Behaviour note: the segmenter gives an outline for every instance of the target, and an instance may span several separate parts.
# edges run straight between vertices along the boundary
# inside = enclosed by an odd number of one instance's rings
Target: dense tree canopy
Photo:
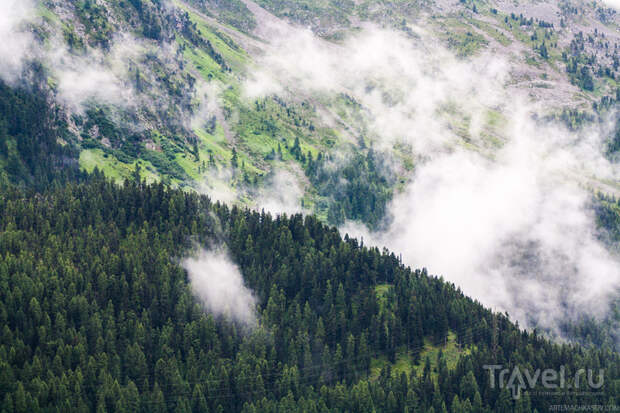
[[[40,88],[11,87],[0,80],[0,175],[3,170],[13,182],[30,185],[39,188],[47,185],[53,177],[58,178],[59,173],[71,175],[75,170],[70,167],[76,165],[75,159],[76,155],[74,148],[65,141],[65,147],[58,143],[65,137],[66,125],[62,119],[62,114],[49,105],[46,92]],[[40,74],[35,66],[33,70],[33,75]]]
[[[483,364],[521,365],[536,368],[605,368],[605,387],[588,401],[618,404],[620,362],[617,353],[553,344],[533,333],[522,332],[504,316],[491,313],[443,280],[404,267],[392,253],[364,246],[309,216],[278,216],[214,204],[207,197],[131,181],[119,188],[96,173],[85,182],[34,194],[5,185],[0,193],[0,355],[0,411],[146,411],[194,412],[215,411],[337,411],[485,411],[545,411],[551,403],[578,401],[578,396],[524,397],[516,402],[491,385]],[[208,247],[225,243],[258,299],[259,326],[254,330],[210,315],[194,297],[178,260],[196,243]],[[443,343],[451,331],[464,352],[451,370],[440,353],[436,360],[420,360],[418,373],[397,375],[390,370],[398,350],[418,354],[425,342]],[[384,354],[389,359],[377,377],[371,377],[370,363]],[[376,285],[389,285],[386,294],[379,298]]]

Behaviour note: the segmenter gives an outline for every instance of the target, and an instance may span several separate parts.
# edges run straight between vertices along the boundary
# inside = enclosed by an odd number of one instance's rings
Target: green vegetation
[[[201,40],[193,39],[203,44],[210,43],[213,49],[217,51],[223,58],[235,71],[245,70],[245,63],[248,63],[248,56],[231,38],[220,30],[211,26],[197,14],[179,2],[179,7],[187,12],[188,17],[194,26],[195,34],[201,38]]]
[[[465,57],[473,55],[489,44],[484,36],[473,31],[472,27],[459,19],[453,18],[441,19],[439,25],[441,31],[440,36],[447,44],[449,48],[453,50],[459,57]]]
[[[387,369],[394,377],[399,377],[404,373],[409,377],[423,375],[424,369],[430,367],[431,376],[433,380],[437,380],[439,373],[439,366],[445,364],[448,370],[454,370],[457,366],[461,356],[472,354],[470,348],[461,348],[456,339],[456,335],[450,332],[444,342],[436,344],[432,343],[430,339],[425,339],[422,347],[412,349],[403,347],[396,351],[396,359],[394,363],[390,363],[387,357],[383,355],[377,358],[371,359],[371,367],[370,380],[377,380],[382,372]]]
[[[448,369],[451,370],[456,368],[460,359],[462,356],[471,354],[471,348],[463,347],[459,344],[454,333],[450,332],[443,343],[435,344],[431,343],[428,339],[425,341],[424,346],[419,355],[420,360],[425,361],[428,359],[432,371],[438,372],[438,367],[443,363],[445,363]],[[416,373],[419,374],[423,373],[424,365],[419,363],[415,365]]]
[[[39,188],[47,185],[55,171],[64,167],[74,165],[77,151],[66,128],[59,115],[48,106],[46,89],[35,85],[32,90],[21,88],[11,88],[0,80],[0,178],[3,171],[12,182],[30,185]],[[73,171],[69,168],[62,173],[70,175]],[[59,145],[60,140],[65,145]]]
[[[270,96],[247,101],[241,94],[241,79],[252,64],[225,24],[250,32],[257,23],[241,0],[199,0],[172,15],[160,0],[75,1],[75,22],[63,21],[51,6],[39,10],[49,24],[59,25],[74,54],[107,49],[116,30],[129,30],[144,41],[144,54],[131,59],[127,82],[136,88],[140,108],[87,103],[84,112],[68,114],[47,95],[56,83],[37,64],[28,69],[32,88],[0,87],[0,412],[171,412],[368,412],[503,413],[542,412],[557,404],[620,405],[620,357],[616,351],[620,302],[605,321],[586,319],[560,327],[568,337],[580,337],[581,344],[555,344],[534,332],[523,331],[504,315],[491,312],[442,279],[405,266],[392,251],[368,247],[325,224],[356,220],[381,229],[393,191],[406,183],[392,165],[412,171],[416,163],[410,147],[400,143],[390,155],[373,151],[361,106],[345,93],[316,104],[314,98]],[[179,262],[197,248],[224,248],[256,298],[256,327],[215,316],[193,293],[189,275]],[[188,185],[227,168],[233,176],[208,183],[237,189],[240,196],[256,187],[272,169],[284,166],[304,170],[311,185],[302,201],[319,215],[275,216],[219,203],[188,189]],[[337,38],[334,26],[346,27],[359,17],[388,22],[410,34],[406,18],[420,11],[417,3],[403,0],[372,1],[328,0],[258,0],[274,12],[312,26],[320,34]],[[604,388],[585,396],[571,392],[512,400],[508,391],[490,386],[485,364],[534,369],[565,368],[568,381],[581,368],[604,368]],[[514,39],[530,46],[532,64],[554,66],[557,33],[546,23],[515,15],[507,16],[491,11]],[[471,56],[487,44],[485,34],[508,46],[512,40],[488,23],[451,16],[441,21],[448,44],[462,56]],[[601,93],[594,111],[608,110],[618,99],[602,89],[616,87],[615,70],[599,68],[582,53],[565,57],[575,81],[585,90]],[[620,201],[602,196],[595,201],[602,237],[611,245],[620,245]],[[327,108],[355,126],[357,145],[346,146],[349,156],[338,160],[330,151],[346,147],[339,132],[322,124],[320,112]],[[198,78],[220,90],[221,109],[200,119],[195,94]],[[454,104],[444,111],[465,146],[482,151],[468,134],[472,120]],[[500,146],[504,118],[499,111],[489,110],[483,120],[483,145]],[[583,111],[567,111],[557,116],[575,128],[588,120]],[[483,1],[463,1],[468,15],[487,12]],[[160,57],[155,50],[175,41],[180,53]],[[609,157],[617,155],[619,133],[609,141]],[[592,73],[592,89],[585,73]]]
[[[98,4],[93,0],[80,0],[75,3],[75,8],[76,16],[84,27],[87,35],[87,42],[92,46],[96,46],[109,47],[114,29],[106,15],[106,7]]]
[[[481,20],[472,19],[470,22],[473,26],[478,28],[484,31],[488,35],[499,43],[503,46],[508,46],[512,44],[512,40],[504,33],[504,31],[499,29],[493,25]]]
[[[251,32],[256,26],[256,22],[253,15],[244,3],[240,0],[188,0],[188,2],[203,12],[209,15],[216,13],[221,20],[230,25],[244,32]]]
[[[414,371],[414,362],[408,350],[406,349],[401,349],[396,351],[396,360],[393,364],[388,361],[386,356],[379,356],[381,357],[371,359],[370,368],[371,372],[369,377],[370,381],[377,381],[382,371],[386,371],[392,375],[392,376],[399,377],[403,374],[410,377]]]
[[[603,195],[599,195],[597,201],[597,216],[600,227],[607,230],[611,241],[618,244],[620,247],[620,201],[612,197],[608,197]]]
[[[322,0],[318,1],[312,0],[259,0],[256,2],[278,16],[288,18],[303,25],[310,26],[316,31],[321,32],[321,31],[334,26],[348,26],[350,23],[350,17],[354,14],[356,3],[352,0]]]
[[[358,220],[367,224],[373,229],[378,228],[383,222],[387,209],[387,203],[392,199],[392,189],[396,182],[396,178],[391,170],[390,160],[385,154],[376,154],[372,149],[367,152],[366,156],[359,154],[352,155],[347,159],[331,159],[321,153],[316,160],[309,159],[306,168],[306,172],[311,182],[317,189],[319,195],[328,199],[327,219],[329,223],[336,225],[344,224],[345,219]]]
[[[130,164],[123,163],[110,156],[100,149],[88,149],[81,152],[79,158],[79,164],[82,169],[90,173],[97,168],[108,177],[118,183],[122,183],[126,179],[132,177],[137,167],[140,167],[141,178],[150,183],[160,181],[155,167],[150,162],[142,161],[135,161]]]
[[[193,131],[199,137],[199,146],[200,152],[199,159],[203,161],[208,161],[213,156],[214,160],[219,164],[227,164],[232,156],[232,151],[228,149],[228,144],[223,130],[221,126],[217,125],[212,134],[203,129],[197,129]]]
[[[618,69],[620,66],[620,58],[618,54],[618,44],[614,42],[612,55],[609,41],[605,38],[604,34],[600,33],[595,29],[593,33],[585,34],[581,31],[575,34],[570,44],[562,54],[562,58],[564,62],[572,82],[581,88],[586,91],[602,93],[608,92],[615,93],[617,86],[615,81]],[[598,50],[605,50],[605,56],[599,55]],[[596,78],[600,80],[595,82]]]
[[[546,410],[550,404],[582,402],[573,394],[535,398],[525,397],[516,402],[488,384],[488,373],[479,367],[488,362],[534,368],[566,368],[569,373],[593,364],[606,370],[604,389],[587,399],[592,403],[618,403],[617,376],[620,360],[617,353],[553,344],[533,333],[522,332],[501,315],[491,313],[442,280],[402,266],[392,253],[361,247],[355,239],[342,240],[335,229],[327,227],[311,216],[277,217],[212,203],[205,197],[131,179],[116,187],[96,172],[79,185],[71,183],[33,195],[4,183],[0,196],[0,317],[3,327],[0,344],[0,411],[127,411],[194,412],[217,411],[370,411],[397,412],[409,407],[421,411],[463,404],[471,412]],[[252,330],[210,315],[191,292],[188,277],[177,261],[195,244],[214,245],[224,243],[257,298],[258,327]],[[378,302],[377,293],[390,296],[381,306]],[[419,362],[409,357],[423,347]]]

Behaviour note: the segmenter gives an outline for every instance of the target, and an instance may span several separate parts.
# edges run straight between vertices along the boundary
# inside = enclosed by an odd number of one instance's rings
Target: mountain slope
[[[15,41],[0,46],[0,88],[0,411],[184,412],[273,411],[390,412],[542,412],[570,406],[618,406],[620,393],[618,248],[620,213],[617,200],[596,190],[617,191],[616,13],[596,3],[522,3],[524,16],[513,3],[307,0],[47,1],[0,3],[0,33]],[[552,393],[544,380],[513,381],[514,372],[550,370],[564,377]],[[510,381],[497,384],[488,367],[500,365],[510,373]],[[409,267],[428,265],[452,282]],[[514,320],[527,322],[525,331]]]
[[[3,327],[0,345],[1,411],[169,411],[331,411],[445,411],[448,405],[451,411],[547,411],[550,405],[579,403],[618,404],[618,353],[553,344],[535,334],[521,331],[501,314],[493,314],[444,281],[402,266],[393,254],[361,246],[355,239],[342,240],[336,231],[302,215],[277,217],[211,203],[206,197],[130,182],[120,188],[96,175],[84,182],[33,196],[9,186],[0,194],[0,206],[5,213],[0,218],[0,315]],[[186,272],[177,261],[198,243],[213,248],[226,246],[256,299],[257,322],[230,319],[231,309],[214,316],[213,301],[205,303],[212,310],[207,314],[195,295],[205,281],[216,283],[215,274]],[[571,390],[562,395],[534,397],[538,388],[513,401],[507,389],[492,388],[484,364],[518,365],[522,368],[565,368],[570,385],[575,371],[586,366],[604,369],[604,386],[586,397]],[[397,360],[413,365],[410,374],[397,375],[391,365]],[[442,346],[449,339],[451,344],[433,360],[418,357]],[[371,368],[384,359],[380,375],[370,376]]]
[[[308,212],[351,233],[364,234],[368,242],[404,252],[405,263],[431,266],[489,305],[505,309],[530,327],[541,326],[557,334],[585,314],[598,320],[613,311],[611,292],[618,290],[618,259],[594,217],[599,209],[595,191],[618,194],[616,129],[617,13],[599,3],[563,2],[556,4],[522,2],[523,12],[506,2],[410,2],[198,1],[165,2],[142,0],[126,2],[45,0],[7,8],[9,34],[21,48],[0,49],[10,55],[0,70],[9,87],[44,96],[51,109],[37,113],[49,124],[59,154],[39,169],[46,172],[77,163],[82,171],[100,170],[119,183],[138,174],[144,179],[207,194],[223,201],[275,211]],[[39,183],[40,179],[25,178],[28,152],[17,156],[11,142],[0,156],[12,179]],[[550,298],[545,285],[523,298],[518,285],[530,276],[535,285],[563,283],[563,294]],[[438,238],[430,247],[417,234],[429,233]],[[494,284],[499,272],[502,281],[488,292],[478,286]],[[455,243],[450,249],[440,247],[446,239]],[[22,121],[8,119],[9,130]],[[559,211],[572,219],[556,219]],[[462,251],[455,260],[449,250]],[[553,314],[543,321],[539,314]],[[601,265],[591,272],[593,261]],[[506,174],[514,180],[504,184]]]
[[[142,0],[119,4],[88,1],[69,3],[48,0],[41,3],[34,15],[17,22],[23,31],[37,33],[24,61],[43,61],[43,71],[56,101],[64,110],[71,135],[66,138],[81,151],[80,161],[83,168],[91,171],[95,165],[117,179],[128,177],[138,163],[145,178],[196,188],[228,187],[237,192],[237,198],[251,204],[258,195],[249,189],[268,185],[267,174],[285,169],[296,174],[307,167],[308,154],[364,153],[368,144],[397,155],[390,171],[408,182],[417,153],[383,145],[386,133],[372,124],[378,116],[356,92],[326,93],[304,90],[282,78],[279,92],[255,95],[250,85],[264,82],[253,77],[265,70],[263,58],[277,52],[280,46],[273,36],[290,36],[293,42],[299,32],[260,6],[282,17],[312,27],[316,33],[337,43],[322,42],[325,47],[337,47],[371,21],[416,39],[421,28],[440,40],[440,44],[467,60],[488,50],[514,62],[506,87],[520,91],[528,90],[530,97],[546,104],[545,112],[574,126],[594,117],[592,107],[603,113],[616,99],[615,77],[617,56],[616,13],[598,4],[527,6],[528,15],[517,14],[511,4],[494,4],[429,2],[417,5],[395,2],[381,4],[344,2],[263,1],[259,2],[180,1],[166,4]],[[302,177],[296,179],[304,195],[304,206],[326,218],[329,210],[344,207],[331,195],[319,196],[315,187]],[[472,145],[467,112],[463,117],[450,115],[445,119],[457,133],[457,144]],[[482,125],[495,144],[505,138],[501,123]],[[233,148],[237,154],[240,173],[232,173]],[[389,99],[398,101],[399,96],[386,89]],[[349,213],[344,205],[345,217],[355,219],[359,214]],[[503,109],[489,106],[491,113]]]

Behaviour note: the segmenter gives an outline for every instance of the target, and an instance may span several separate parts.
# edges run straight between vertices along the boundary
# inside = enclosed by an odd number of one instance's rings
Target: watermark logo
[[[483,368],[489,371],[491,388],[499,387],[501,389],[506,388],[510,390],[515,400],[520,398],[522,391],[534,389],[540,384],[544,389],[558,391],[573,389],[579,390],[581,389],[596,390],[601,388],[604,384],[604,370],[599,370],[596,376],[593,369],[581,369],[576,372],[571,382],[567,382],[566,377],[566,369],[562,365],[559,370],[551,369],[542,370],[538,369],[533,372],[528,369],[523,369],[517,366],[511,369],[505,368],[501,365],[484,365]]]

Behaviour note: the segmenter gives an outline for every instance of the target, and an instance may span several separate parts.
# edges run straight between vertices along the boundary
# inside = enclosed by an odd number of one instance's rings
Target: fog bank
[[[608,311],[609,298],[618,294],[620,286],[620,264],[598,239],[591,199],[598,182],[619,179],[618,168],[603,156],[605,124],[575,133],[556,123],[538,121],[552,108],[542,106],[511,80],[511,68],[516,62],[500,54],[485,51],[463,60],[442,46],[425,28],[411,27],[411,35],[368,26],[337,45],[325,43],[306,30],[288,26],[287,36],[273,39],[259,69],[245,87],[249,96],[272,94],[336,96],[342,92],[359,103],[375,148],[391,150],[397,145],[410,148],[415,167],[403,191],[396,194],[389,208],[391,224],[385,232],[372,234],[358,224],[348,224],[342,231],[364,236],[364,240],[402,253],[406,264],[423,267],[456,283],[464,292],[496,310],[506,311],[526,326],[557,327],[558,322],[584,314],[598,316]]]

